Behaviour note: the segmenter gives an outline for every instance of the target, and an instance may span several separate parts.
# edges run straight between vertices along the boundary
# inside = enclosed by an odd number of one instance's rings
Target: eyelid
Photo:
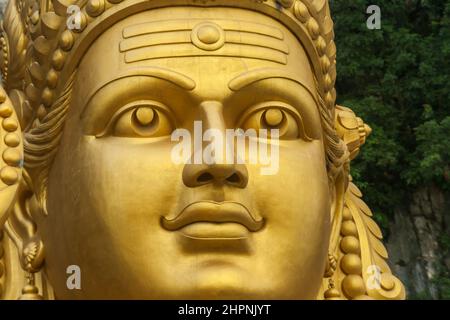
[[[311,141],[315,140],[307,135],[302,116],[300,114],[295,108],[285,103],[278,101],[269,101],[260,103],[247,109],[240,117],[240,121],[237,123],[240,128],[250,115],[258,111],[266,109],[277,108],[284,110],[286,110],[294,117],[297,122],[300,134],[306,141]]]
[[[103,137],[107,135],[114,126],[114,125],[120,117],[128,111],[139,107],[148,106],[159,110],[169,117],[170,122],[171,122],[176,126],[176,122],[169,108],[162,103],[151,100],[138,100],[127,104],[119,109],[110,119],[104,129],[101,133],[95,135],[97,139]]]

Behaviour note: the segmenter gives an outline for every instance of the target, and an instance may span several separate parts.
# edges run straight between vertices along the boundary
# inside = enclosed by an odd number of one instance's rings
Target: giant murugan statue
[[[381,232],[349,174],[350,161],[356,157],[371,129],[349,109],[336,105],[336,49],[328,1],[319,0],[9,0],[0,35],[0,65],[3,81],[0,97],[0,297],[7,299],[334,299],[405,299],[404,286],[390,271]],[[170,134],[180,128],[192,132],[196,121],[203,123],[203,129],[278,129],[279,169],[276,175],[261,175],[259,163],[174,163],[171,155],[175,144]],[[81,287],[67,286],[71,267],[79,268]]]

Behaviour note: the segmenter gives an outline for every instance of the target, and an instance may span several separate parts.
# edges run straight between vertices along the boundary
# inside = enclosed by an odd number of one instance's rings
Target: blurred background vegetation
[[[352,163],[352,173],[354,180],[364,193],[366,201],[373,210],[377,220],[383,228],[391,255],[391,263],[407,286],[409,298],[424,299],[450,299],[449,251],[450,247],[449,219],[450,163],[450,0],[416,1],[377,1],[353,0],[349,1],[330,1],[335,23],[336,42],[338,50],[338,74],[337,87],[339,104],[352,108],[359,117],[372,127],[373,131],[357,160]],[[366,23],[370,15],[365,12],[369,5],[378,5],[381,9],[381,30],[368,30]],[[403,239],[394,234],[403,233]],[[408,245],[419,248],[408,249]]]

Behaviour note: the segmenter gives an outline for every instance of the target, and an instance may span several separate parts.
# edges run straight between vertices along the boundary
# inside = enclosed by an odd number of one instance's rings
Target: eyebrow
[[[260,68],[262,69],[257,69],[246,72],[234,78],[230,81],[228,85],[230,90],[234,91],[238,91],[254,83],[262,80],[278,78],[279,79],[285,79],[293,81],[299,84],[307,90],[317,103],[317,98],[315,94],[313,89],[308,86],[305,82],[296,75],[290,72],[281,69],[275,68]]]
[[[114,77],[114,79],[102,84],[96,88],[90,96],[92,96],[97,92],[110,83],[117,80],[129,77],[136,76],[144,76],[153,77],[165,80],[170,82],[185,90],[191,91],[195,89],[196,83],[194,80],[187,76],[178,72],[163,68],[159,67],[140,67],[138,68],[130,68],[125,71]]]

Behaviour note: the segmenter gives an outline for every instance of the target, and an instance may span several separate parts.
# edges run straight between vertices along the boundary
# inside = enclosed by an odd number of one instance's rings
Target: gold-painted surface
[[[350,160],[355,158],[372,130],[348,108],[335,105],[336,49],[328,0],[201,0],[119,0],[61,1],[11,0],[7,7],[0,37],[0,68],[4,82],[0,94],[0,242],[0,297],[7,299],[78,299],[82,298],[199,299],[405,299],[405,291],[400,281],[391,274],[380,230],[349,176]],[[261,176],[259,164],[226,165],[178,165],[172,162],[170,134],[179,127],[194,132],[193,121],[202,121],[205,129],[280,128],[280,171],[274,176]],[[81,271],[81,290],[68,289],[66,267],[77,264]],[[70,30],[66,12],[70,2],[81,7],[77,28]],[[378,286],[373,286],[373,269],[379,270]]]

